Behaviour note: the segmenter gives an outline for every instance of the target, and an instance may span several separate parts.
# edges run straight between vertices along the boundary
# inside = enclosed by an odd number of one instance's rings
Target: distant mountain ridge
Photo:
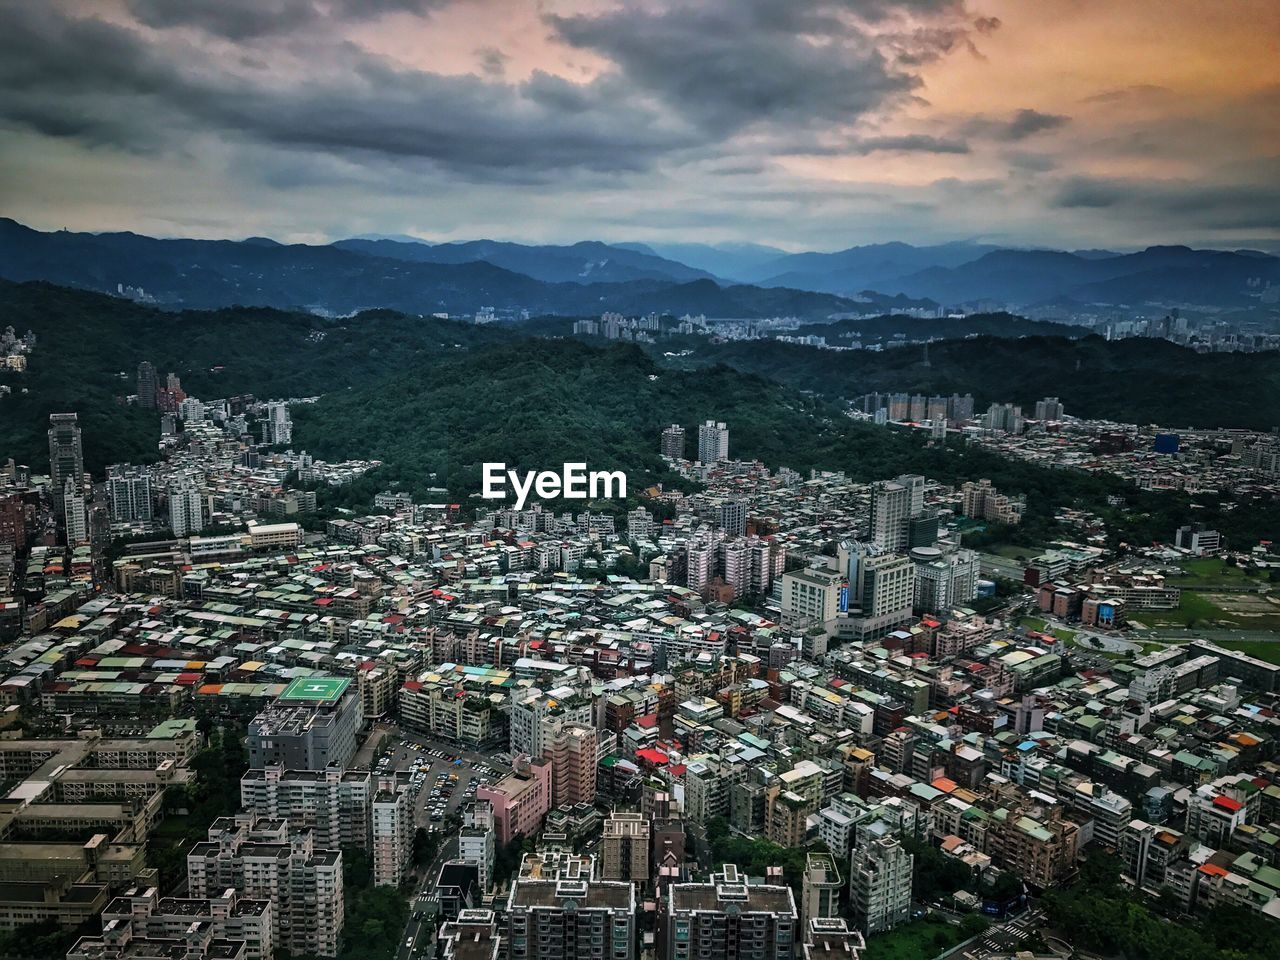
[[[828,253],[789,253],[757,244],[663,244],[583,242],[567,245],[535,245],[489,240],[432,243],[405,236],[354,237],[326,245],[283,244],[258,236],[239,241],[152,238],[132,233],[43,233],[0,218],[0,277],[17,281],[41,280],[111,293],[121,286],[143,289],[152,302],[171,307],[272,306],[341,314],[382,307],[413,313],[471,313],[483,306],[557,316],[599,315],[602,311],[691,313],[723,318],[795,316],[810,320],[901,310],[925,311],[1047,307],[1067,315],[1101,306],[1143,310],[1181,306],[1227,309],[1272,305],[1280,284],[1280,257],[1253,250],[1198,250],[1183,246],[1155,246],[1125,254],[1104,250],[1013,249],[967,241],[925,246],[896,242],[866,245]]]
[[[701,272],[631,251],[617,250],[617,274],[633,273],[630,279],[596,280],[584,266],[610,247],[589,243],[578,261],[557,252],[574,248],[534,248],[478,242],[470,253],[526,260],[526,268],[552,275],[586,271],[574,281],[545,281],[474,257],[455,262],[470,245],[422,245],[391,241],[347,241],[340,245],[280,244],[256,238],[248,241],[160,239],[129,233],[41,233],[8,219],[0,219],[0,278],[18,281],[37,280],[113,294],[122,286],[133,288],[131,295],[167,307],[216,308],[237,305],[275,307],[341,315],[385,307],[413,314],[470,314],[482,306],[564,316],[598,316],[602,311],[688,313],[747,318],[789,315],[817,319],[858,310],[853,301],[818,292],[721,285]],[[664,270],[688,279],[643,275]],[[442,250],[445,263],[421,259]],[[370,249],[397,256],[372,256]]]

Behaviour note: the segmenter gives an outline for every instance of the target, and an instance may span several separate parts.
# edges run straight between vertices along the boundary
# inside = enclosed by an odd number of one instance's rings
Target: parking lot
[[[410,734],[401,734],[401,738],[374,769],[379,773],[395,770],[409,773],[415,823],[433,831],[446,831],[451,817],[460,814],[462,806],[474,799],[476,789],[480,784],[494,782],[503,772],[486,757]]]

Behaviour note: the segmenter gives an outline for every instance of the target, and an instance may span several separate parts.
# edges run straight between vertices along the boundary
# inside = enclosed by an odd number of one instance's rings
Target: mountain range
[[[790,253],[755,244],[610,244],[589,240],[569,245],[533,245],[489,240],[431,243],[408,237],[365,236],[324,245],[284,244],[258,236],[239,241],[153,238],[131,233],[46,233],[0,218],[0,279],[40,280],[133,297],[168,307],[272,306],[341,316],[376,307],[420,314],[470,314],[483,307],[535,315],[588,316],[603,312],[697,314],[725,318],[793,316],[816,321],[893,311],[1035,306],[1063,314],[1101,307],[1149,311],[1178,305],[1219,309],[1273,304],[1280,285],[1280,258],[1255,251],[1198,250],[1181,246],[1150,247],[1135,253],[1009,249],[969,241],[921,247],[898,242],[861,246],[830,253]]]

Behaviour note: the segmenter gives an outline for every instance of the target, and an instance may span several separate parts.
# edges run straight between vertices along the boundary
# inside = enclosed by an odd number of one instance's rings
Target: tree
[[[969,914],[963,917],[959,925],[961,931],[966,938],[978,936],[986,932],[990,926],[990,922],[985,918],[979,914]]]

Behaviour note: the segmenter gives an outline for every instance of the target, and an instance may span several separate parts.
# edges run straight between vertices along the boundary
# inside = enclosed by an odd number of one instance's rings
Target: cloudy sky
[[[1280,4],[1272,0],[1117,2],[1109,0],[319,0],[0,0],[0,213],[44,229],[129,229],[153,234],[316,241],[363,233],[408,233],[432,239],[755,241],[801,250],[897,239],[925,242],[965,239],[1071,247],[1131,247],[1154,243],[1280,247]]]

